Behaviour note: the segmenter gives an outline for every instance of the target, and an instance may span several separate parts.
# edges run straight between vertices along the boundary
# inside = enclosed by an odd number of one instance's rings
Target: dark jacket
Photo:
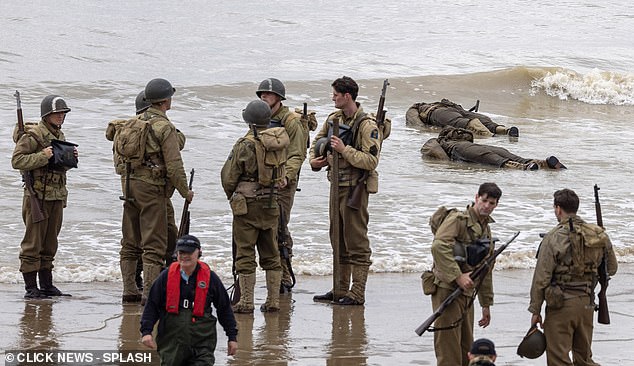
[[[218,320],[222,326],[229,341],[237,341],[237,328],[229,297],[219,277],[211,270],[210,286],[205,303],[205,316],[212,316],[212,303],[216,310]],[[149,297],[143,311],[140,330],[143,336],[152,333],[154,325],[158,320],[167,315],[166,306],[166,297],[168,270],[163,270],[150,289]],[[183,305],[183,300],[187,299],[191,305],[193,304],[196,285],[196,278],[199,268],[198,264],[187,282],[181,278],[180,285],[180,299],[179,304]],[[162,322],[159,324],[158,331],[159,337],[163,332]]]

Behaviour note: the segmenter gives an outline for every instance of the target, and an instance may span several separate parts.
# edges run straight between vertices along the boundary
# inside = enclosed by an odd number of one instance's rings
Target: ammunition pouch
[[[234,216],[239,216],[244,215],[248,213],[248,208],[245,196],[240,193],[234,192],[230,199],[230,205],[232,212]]]
[[[563,291],[561,287],[556,284],[552,284],[546,288],[544,292],[546,303],[549,309],[555,310],[560,309],[563,307],[565,299]]]
[[[421,275],[422,283],[422,287],[424,295],[431,295],[435,294],[437,290],[437,286],[435,283],[435,276],[433,272],[434,271],[428,270]]]
[[[373,170],[368,173],[368,176],[366,180],[366,188],[368,193],[373,194],[377,193],[378,191],[379,177],[377,170]]]

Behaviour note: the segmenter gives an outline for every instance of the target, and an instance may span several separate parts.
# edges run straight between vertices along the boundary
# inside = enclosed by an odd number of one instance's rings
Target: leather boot
[[[554,156],[551,156],[546,159],[546,160],[548,167],[552,169],[558,170],[563,169],[567,169],[567,167],[563,164]]]
[[[365,291],[369,268],[369,266],[365,266],[353,265],[352,268],[352,287],[348,293],[338,301],[338,304],[343,305],[360,305],[364,304],[365,300]]]
[[[26,292],[24,296],[25,299],[44,299],[51,297],[47,296],[40,292],[37,285],[37,271],[22,273],[24,279]]]
[[[144,282],[143,291],[143,295],[140,303],[144,306],[146,302],[149,295],[150,289],[153,283],[159,275],[162,269],[162,265],[149,264],[143,263],[143,278]]]
[[[139,291],[138,287],[138,283],[136,279],[138,272],[138,265],[136,264],[141,261],[131,260],[120,260],[120,267],[122,276],[123,286],[122,303],[135,302],[140,302],[142,297]],[[142,278],[141,281],[142,284]]]
[[[40,293],[41,293],[47,296],[71,296],[70,294],[66,294],[61,292],[58,288],[53,285],[52,273],[52,269],[41,269],[38,271],[38,275],[40,283]]]
[[[275,312],[279,311],[279,289],[281,281],[282,273],[281,271],[266,270],[266,276],[267,298],[264,304],[261,305],[260,310],[263,312]]]
[[[337,298],[340,298],[345,295],[348,291],[350,287],[350,280],[352,268],[351,264],[343,264],[339,266],[340,280],[339,285],[341,293],[338,294]],[[330,302],[334,301],[334,289],[333,289],[322,295],[316,295],[313,297],[313,301],[318,302]]]
[[[234,305],[232,307],[234,313],[253,313],[254,307],[254,292],[256,280],[256,276],[255,273],[248,274],[244,274],[240,273],[238,277],[241,293],[240,300]],[[277,292],[279,289],[279,282],[278,285],[275,289]]]

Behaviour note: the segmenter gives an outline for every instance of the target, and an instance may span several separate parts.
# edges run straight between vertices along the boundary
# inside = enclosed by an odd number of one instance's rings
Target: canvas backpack
[[[429,220],[429,224],[431,228],[432,234],[435,235],[437,230],[443,222],[451,213],[455,212],[459,212],[459,210],[455,208],[448,209],[444,206],[440,206],[432,215]]]
[[[258,166],[258,183],[265,187],[272,187],[283,181],[286,175],[286,162],[288,157],[287,148],[290,143],[290,139],[286,131],[283,127],[274,127],[258,132],[257,137],[252,134],[247,135],[247,139],[255,142],[256,158]]]
[[[115,130],[114,139],[114,153],[117,154],[122,161],[130,164],[131,169],[137,168],[145,162],[146,158],[146,151],[147,141],[149,137],[158,140],[154,134],[152,126],[154,119],[146,120],[137,117],[133,117],[118,126]]]

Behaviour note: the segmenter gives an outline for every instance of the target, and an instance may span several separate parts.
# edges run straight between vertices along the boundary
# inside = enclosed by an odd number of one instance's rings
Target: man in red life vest
[[[214,353],[217,341],[216,328],[216,320],[218,319],[228,338],[228,355],[234,355],[237,350],[237,332],[236,323],[227,292],[219,277],[211,270],[207,264],[199,260],[201,253],[200,241],[193,235],[185,235],[176,242],[177,261],[161,273],[152,285],[141,319],[142,342],[145,346],[158,350],[162,365],[214,364],[215,360]],[[153,326],[160,320],[155,344],[152,334]],[[212,314],[212,303],[216,310],[217,318]]]

